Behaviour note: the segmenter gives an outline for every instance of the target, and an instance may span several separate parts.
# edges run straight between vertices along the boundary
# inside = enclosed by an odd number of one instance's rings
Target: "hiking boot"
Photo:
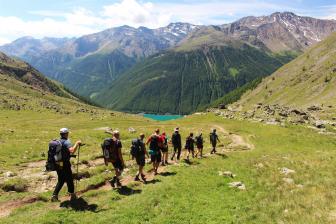
[[[145,175],[141,175],[141,178],[146,185],[147,181]]]
[[[58,196],[57,195],[53,195],[51,198],[51,202],[59,202]]]
[[[162,166],[166,166],[166,165],[163,161],[161,164]]]
[[[134,181],[140,181],[140,179],[138,175],[134,178]]]
[[[119,189],[120,187],[121,189],[122,185],[119,179],[117,177],[116,182],[116,184]]]
[[[109,181],[112,187],[114,188],[116,183],[116,177],[112,177],[114,178]]]
[[[168,161],[165,161],[165,164],[168,165],[169,165]]]
[[[71,193],[70,196],[70,201],[74,201],[77,200],[77,197],[75,193]]]

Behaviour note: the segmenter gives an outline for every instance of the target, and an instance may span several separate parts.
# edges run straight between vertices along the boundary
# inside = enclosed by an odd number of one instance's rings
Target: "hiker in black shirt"
[[[174,149],[173,156],[172,154],[171,160],[174,160],[176,153],[177,155],[177,160],[180,160],[181,152],[182,148],[181,135],[179,133],[179,128],[177,128],[174,130],[174,134],[173,132],[171,140]]]

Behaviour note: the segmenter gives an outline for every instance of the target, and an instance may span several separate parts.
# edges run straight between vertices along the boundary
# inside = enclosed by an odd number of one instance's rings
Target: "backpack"
[[[190,137],[187,137],[186,140],[185,149],[190,149],[191,145],[191,141]]]
[[[150,149],[150,150],[157,151],[159,150],[159,136],[153,135],[151,136]]]
[[[101,145],[103,153],[103,155],[105,162],[115,162],[118,158],[118,150],[117,148],[118,144],[118,140],[113,140],[112,138],[108,138],[106,139],[105,139],[102,145]]]
[[[63,151],[63,146],[64,140],[59,140],[55,139],[49,142],[48,156],[46,164],[46,171],[56,171],[58,168],[58,164],[63,161],[64,158],[62,157],[65,157]]]
[[[210,132],[210,141],[212,142],[216,142],[217,140],[217,134],[212,132],[211,134]]]
[[[143,147],[141,145],[141,141],[139,139],[135,139],[131,141],[133,142],[132,143],[130,153],[133,157],[137,157],[143,153],[144,151],[143,152]]]
[[[202,136],[197,136],[196,139],[196,144],[198,145],[202,145],[203,144],[203,140]]]

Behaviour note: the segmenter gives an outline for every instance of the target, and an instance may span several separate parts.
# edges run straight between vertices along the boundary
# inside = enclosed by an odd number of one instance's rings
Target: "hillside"
[[[34,88],[41,91],[47,92],[63,97],[73,98],[73,96],[68,92],[59,84],[55,82],[50,80],[43,75],[38,71],[28,64],[22,61],[9,57],[1,52],[0,53],[0,73],[4,76],[6,76],[14,78],[29,85]]]
[[[271,76],[264,79],[260,85],[254,90],[244,95],[238,103],[247,109],[253,107],[256,103],[271,104],[278,104],[281,106],[292,106],[304,109],[314,105],[323,106],[330,109],[335,108],[336,102],[336,94],[335,90],[336,82],[336,32],[325,40],[310,49],[305,53],[293,61],[281,68]]]
[[[188,114],[217,99],[227,93],[244,84],[257,78],[269,75],[285,63],[292,59],[293,55],[272,55],[241,41],[220,39],[220,42],[213,42],[213,38],[206,36],[199,39],[207,40],[200,45],[190,45],[190,42],[175,49],[149,58],[115,80],[111,86],[96,96],[93,100],[101,105],[118,110],[138,112]]]
[[[0,106],[1,109],[17,110],[40,111],[49,111],[63,114],[67,114],[79,111],[96,111],[97,108],[87,105],[79,101],[74,95],[63,88],[63,86],[47,78],[28,64],[20,60],[9,57],[2,53],[0,53],[0,93],[1,91]]]

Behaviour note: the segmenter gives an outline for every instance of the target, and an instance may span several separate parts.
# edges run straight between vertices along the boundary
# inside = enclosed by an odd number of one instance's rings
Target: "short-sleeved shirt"
[[[70,149],[72,146],[71,141],[69,139],[65,140],[67,139],[62,139],[66,141],[63,142],[63,146],[68,149]]]
[[[70,153],[69,149],[73,146],[72,145],[69,139],[61,139],[62,143],[62,147],[64,147],[63,150],[62,154],[64,165],[65,166],[71,166],[70,161]]]

